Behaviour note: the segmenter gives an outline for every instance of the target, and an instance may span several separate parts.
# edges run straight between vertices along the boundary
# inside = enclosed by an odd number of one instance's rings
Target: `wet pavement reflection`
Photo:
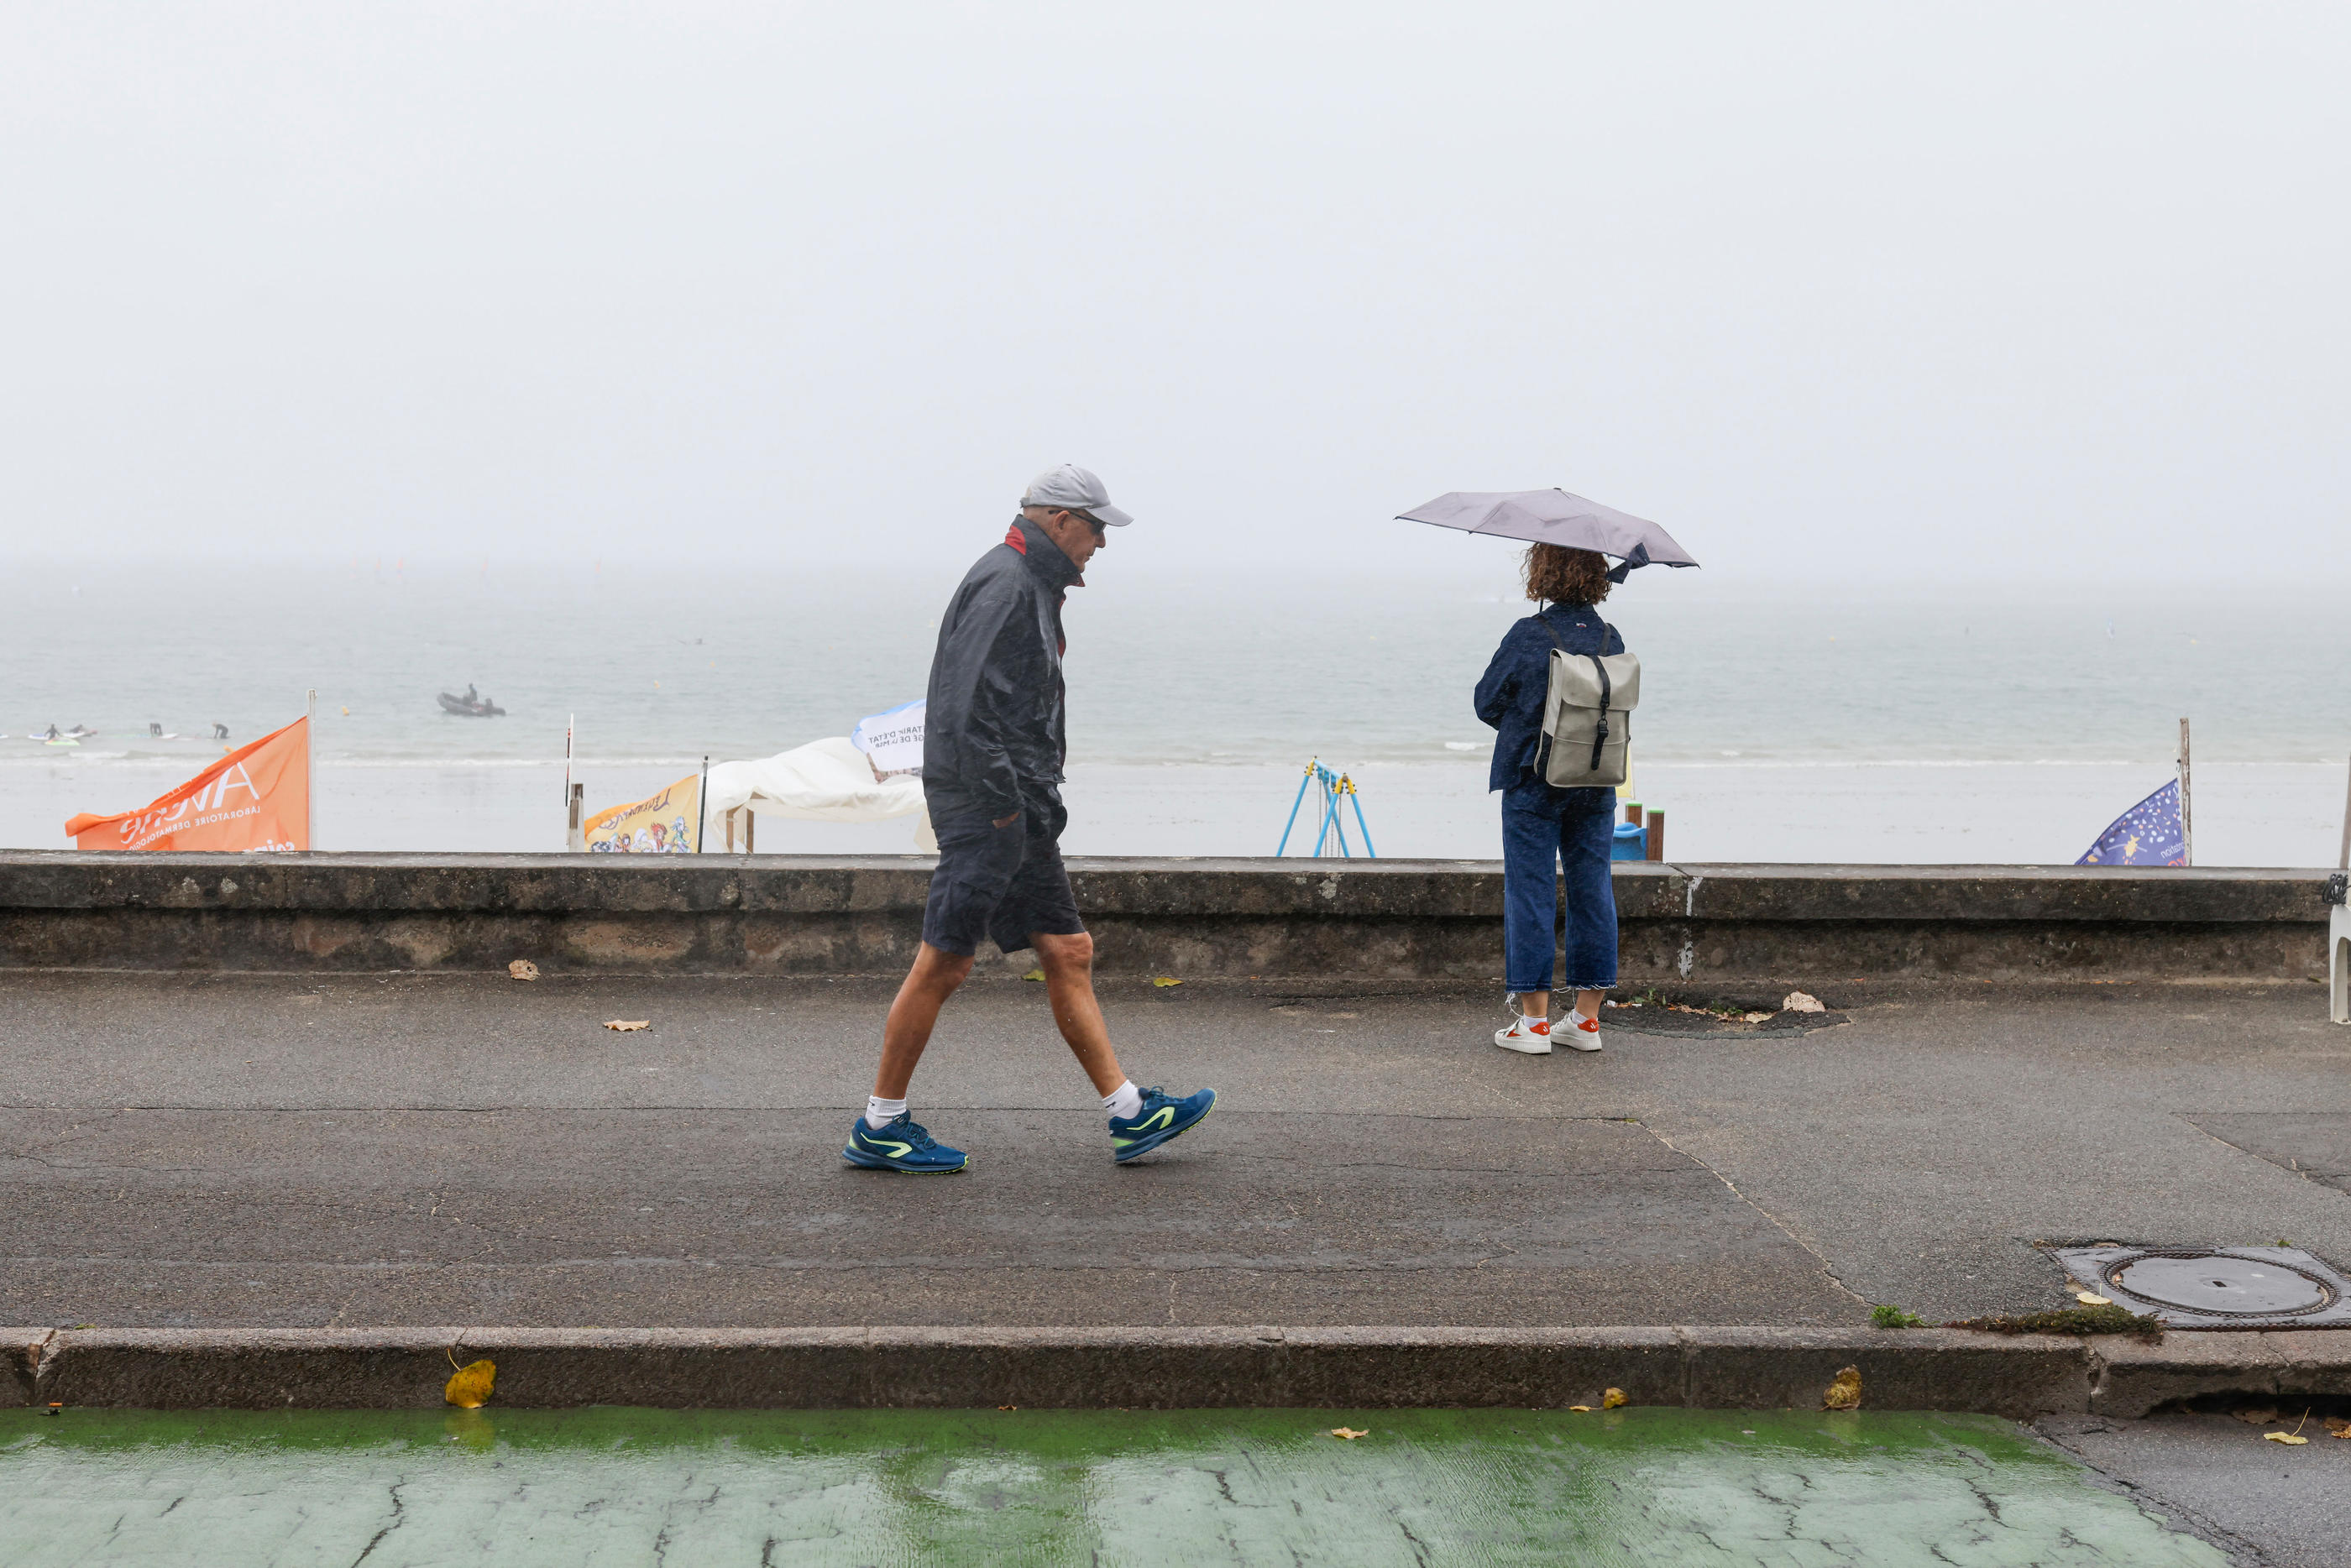
[[[80,1563],[1535,1563],[2222,1564],[2220,1552],[2168,1526],[2022,1428],[1989,1417],[1913,1414],[1700,1411],[1215,1411],[678,1412],[603,1407],[567,1411],[298,1412],[0,1412],[0,1533],[11,1568]]]

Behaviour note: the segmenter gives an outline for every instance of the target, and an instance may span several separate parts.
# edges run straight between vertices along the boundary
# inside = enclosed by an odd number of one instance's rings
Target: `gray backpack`
[[[1614,787],[1628,779],[1630,713],[1638,701],[1640,662],[1629,651],[1614,655],[1572,654],[1565,650],[1546,616],[1543,623],[1553,639],[1541,729],[1546,753],[1539,753],[1541,775],[1552,785],[1562,787]],[[1603,648],[1614,629],[1603,621]]]

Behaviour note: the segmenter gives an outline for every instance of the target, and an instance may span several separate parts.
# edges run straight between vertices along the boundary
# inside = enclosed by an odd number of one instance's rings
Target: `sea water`
[[[0,844],[61,847],[66,816],[141,805],[221,753],[294,719],[316,689],[319,842],[329,849],[558,849],[569,723],[590,810],[638,796],[713,761],[774,754],[922,693],[937,622],[958,573],[893,564],[704,570],[607,563],[384,563],[374,561],[225,568],[157,563],[93,574],[18,566],[0,648]],[[2155,597],[2066,590],[1778,588],[1649,568],[1604,607],[1644,661],[1633,792],[1666,810],[1676,859],[2070,862],[2115,815],[2172,775],[2179,717],[2192,717],[2199,863],[2314,866],[2334,861],[2351,741],[2351,623],[2314,594]],[[1310,758],[1352,775],[1378,854],[1474,858],[1495,854],[1486,730],[1469,695],[1504,629],[1525,612],[1499,549],[1490,569],[1408,584],[1369,577],[1123,576],[1114,559],[1069,598],[1071,851],[1104,854],[1271,854]],[[767,823],[762,850],[912,850],[911,826]],[[450,716],[434,699],[473,684],[507,711],[496,719]],[[26,740],[52,724],[97,732],[75,748]]]

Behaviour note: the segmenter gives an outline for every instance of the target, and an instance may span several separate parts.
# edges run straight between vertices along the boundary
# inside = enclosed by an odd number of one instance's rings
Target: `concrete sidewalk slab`
[[[1854,1314],[1816,1261],[1700,1167],[1632,1123],[1511,1116],[1470,1119],[1228,1111],[1146,1166],[1113,1167],[1098,1117],[1065,1111],[967,1111],[955,1129],[976,1151],[971,1172],[926,1180],[852,1169],[838,1158],[849,1116],[836,1111],[648,1111],[0,1112],[16,1164],[43,1167],[40,1199],[20,1210],[0,1298],[9,1316],[145,1324],[592,1321],[612,1326],[778,1324],[1201,1324],[1276,1315],[1300,1323],[1504,1324],[1626,1319],[1669,1300],[1701,1316],[1819,1321]]]
[[[887,982],[746,980],[9,974],[0,979],[9,1072],[0,1090],[0,1199],[9,1206],[0,1318],[123,1327],[481,1324],[613,1327],[1468,1325],[1859,1324],[1880,1301],[1943,1319],[2063,1304],[2064,1279],[2036,1241],[2295,1243],[2339,1264],[2351,1257],[2346,1194],[2210,1134],[2217,1116],[2351,1115],[2351,1032],[2327,1024],[2315,985],[1846,987],[1850,1023],[1802,1036],[1673,1038],[1614,1032],[1600,1056],[1516,1057],[1490,1046],[1499,997],[1450,985],[1105,981],[1104,1006],[1137,1081],[1224,1090],[1217,1116],[1143,1168],[1112,1168],[1090,1092],[1052,1034],[1039,986],[977,981],[955,1001],[915,1087],[918,1115],[976,1156],[971,1174],[921,1181],[846,1170],[836,1150],[868,1083]],[[643,1034],[604,1032],[610,1017],[652,1018]]]

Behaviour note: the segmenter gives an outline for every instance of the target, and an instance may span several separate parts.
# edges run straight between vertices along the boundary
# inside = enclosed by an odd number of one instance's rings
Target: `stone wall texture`
[[[916,947],[931,864],[925,857],[254,855],[0,851],[0,967],[286,971],[488,971],[522,957],[558,971],[844,975],[903,971]],[[2199,976],[2318,981],[2325,971],[2324,870],[1624,864],[1615,875],[1624,981],[1758,981],[1815,975],[2014,980]],[[1502,872],[1498,862],[1072,858],[1071,874],[1104,972],[1487,980],[1499,976]]]

